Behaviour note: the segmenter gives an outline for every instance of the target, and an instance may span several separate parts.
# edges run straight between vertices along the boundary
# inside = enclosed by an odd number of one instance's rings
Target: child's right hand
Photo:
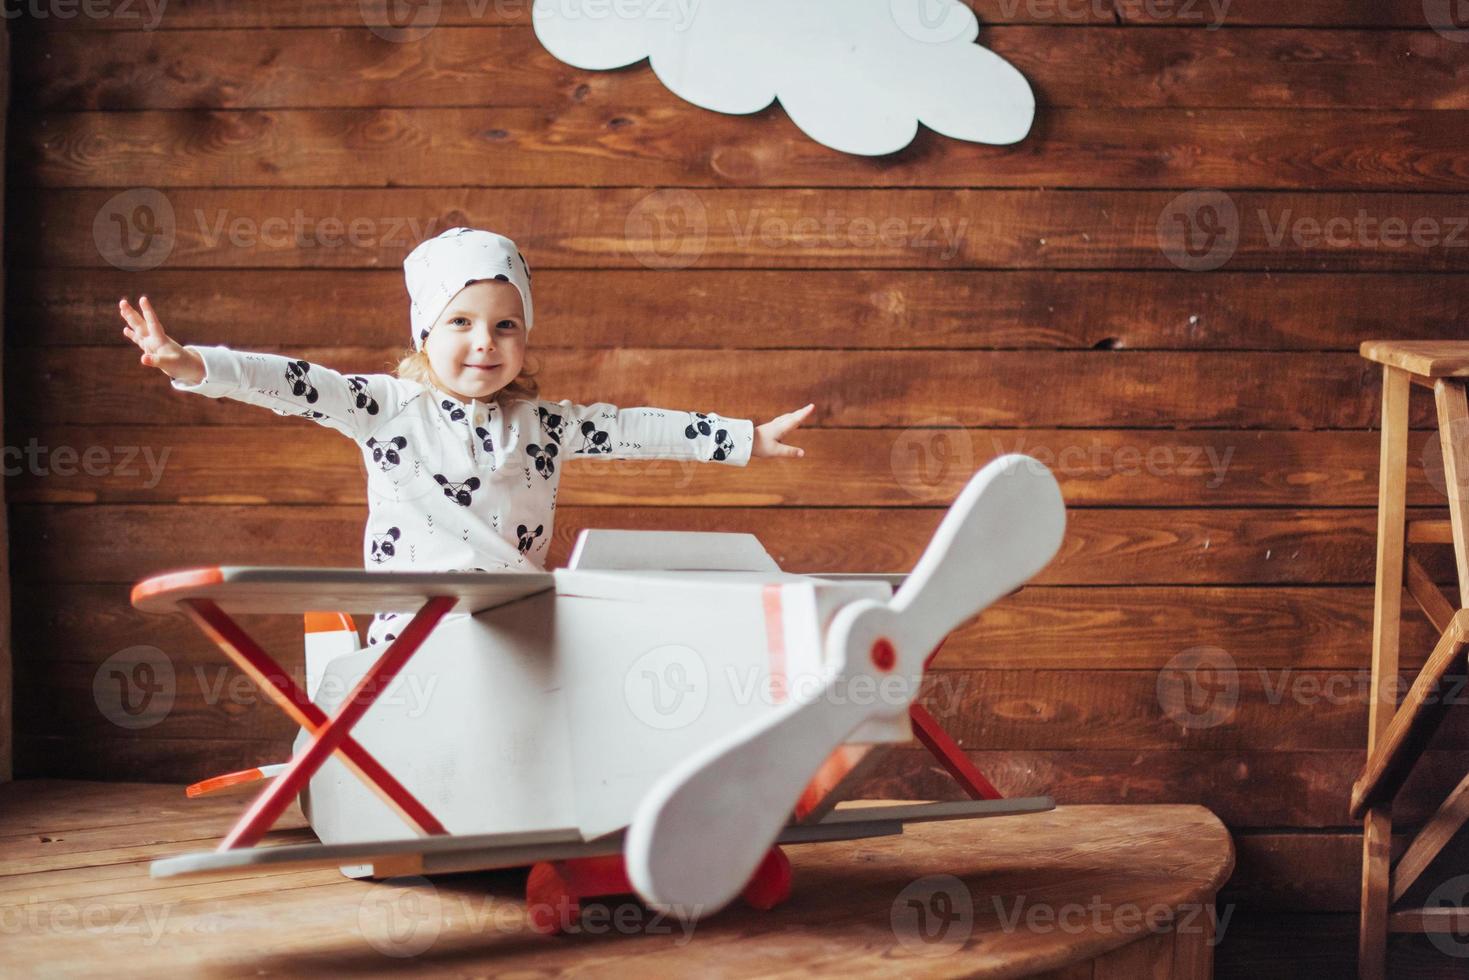
[[[128,325],[122,331],[142,349],[141,364],[156,367],[174,379],[182,380],[187,384],[196,384],[205,378],[206,372],[202,357],[180,345],[166,335],[148,298],[143,295],[140,299],[141,314],[124,298],[119,301],[120,313]]]

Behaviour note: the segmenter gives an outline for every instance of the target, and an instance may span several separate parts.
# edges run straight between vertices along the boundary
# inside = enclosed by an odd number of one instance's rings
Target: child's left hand
[[[814,408],[814,402],[798,410],[784,414],[755,428],[754,443],[751,453],[752,457],[804,457],[804,450],[798,447],[783,445],[779,440],[800,424]]]

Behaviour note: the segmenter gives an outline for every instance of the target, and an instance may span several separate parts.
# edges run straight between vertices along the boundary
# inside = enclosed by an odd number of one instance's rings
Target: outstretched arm
[[[620,408],[605,401],[581,405],[567,399],[556,401],[542,400],[537,403],[540,423],[549,445],[557,446],[563,456],[587,456],[620,459],[645,458],[682,459],[742,466],[748,462],[754,443],[754,426],[750,420],[723,417],[716,414],[650,407]]]
[[[757,427],[749,419],[727,418],[716,414],[646,407],[622,408],[603,402],[581,405],[567,400],[539,402],[541,426],[565,455],[602,456],[613,459],[640,458],[687,459],[743,466],[753,457],[801,457],[805,450],[782,444],[780,440],[804,420],[815,405],[808,405]]]
[[[166,334],[147,296],[140,298],[141,313],[124,299],[120,301],[120,311],[127,324],[123,332],[142,349],[141,363],[160,369],[171,378],[173,388],[215,398],[226,397],[271,409],[275,414],[303,416],[360,441],[399,410],[398,379],[382,374],[344,375],[321,365],[276,354],[234,351],[224,346],[180,345]]]

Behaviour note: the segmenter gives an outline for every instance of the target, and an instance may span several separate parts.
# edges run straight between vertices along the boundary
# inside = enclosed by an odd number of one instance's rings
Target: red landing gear
[[[536,863],[532,868],[526,884],[526,905],[532,928],[541,933],[554,934],[567,930],[578,921],[581,900],[593,897],[633,893],[621,854]],[[792,873],[789,861],[780,847],[776,846],[769,850],[741,894],[743,901],[751,907],[762,910],[772,909],[787,900],[791,893]]]

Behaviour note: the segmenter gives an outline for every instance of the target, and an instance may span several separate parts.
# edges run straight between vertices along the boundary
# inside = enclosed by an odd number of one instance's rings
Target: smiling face
[[[512,283],[496,280],[481,280],[463,288],[450,302],[432,326],[423,347],[435,377],[461,400],[487,399],[514,380],[522,369],[527,339],[522,303],[519,292]]]

